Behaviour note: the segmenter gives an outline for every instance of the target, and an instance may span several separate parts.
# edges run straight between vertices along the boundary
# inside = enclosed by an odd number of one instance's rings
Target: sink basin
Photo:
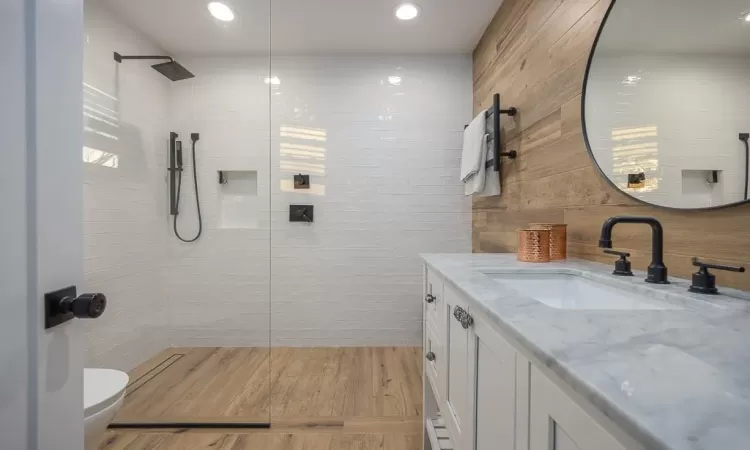
[[[585,310],[656,310],[679,309],[675,306],[615,287],[578,276],[569,274],[513,273],[484,273],[504,287],[514,290],[523,295],[531,298],[550,307],[558,309]]]

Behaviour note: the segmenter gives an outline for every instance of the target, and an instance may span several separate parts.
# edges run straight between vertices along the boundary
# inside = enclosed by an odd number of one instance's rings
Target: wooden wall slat
[[[563,222],[569,225],[569,255],[612,264],[614,258],[602,254],[597,245],[602,222],[612,215],[642,215],[658,217],[665,229],[665,259],[672,275],[688,278],[694,270],[689,259],[694,255],[721,263],[750,266],[750,205],[715,211],[692,212],[667,210],[643,205],[621,194],[602,178],[591,161],[584,143],[580,113],[581,91],[589,51],[610,0],[505,0],[474,51],[474,103],[476,112],[491,105],[493,93],[500,93],[504,106],[517,106],[520,112],[515,118],[503,117],[504,143],[508,149],[516,149],[520,156],[514,161],[505,160],[502,171],[503,196],[473,199],[473,251],[478,252],[511,252],[516,250],[517,240],[516,230],[532,222]],[[631,252],[634,268],[645,269],[650,261],[651,230],[646,226],[617,225],[613,239],[616,247]],[[750,290],[750,273],[741,274],[717,272],[719,284]]]

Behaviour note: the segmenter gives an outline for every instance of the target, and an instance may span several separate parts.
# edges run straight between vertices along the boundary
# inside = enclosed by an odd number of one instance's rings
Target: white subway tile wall
[[[129,369],[170,344],[167,330],[165,293],[161,273],[166,252],[166,207],[163,176],[165,168],[163,158],[168,140],[166,129],[168,81],[150,68],[150,62],[128,61],[118,65],[113,59],[114,50],[124,54],[159,54],[163,51],[123,24],[96,2],[86,1],[85,7],[84,104],[84,181],[85,285],[78,287],[80,292],[102,292],[108,296],[108,308],[100,319],[84,321],[88,334],[87,365]]]
[[[198,146],[200,190],[206,230],[203,241],[195,245],[170,241],[172,261],[166,281],[169,298],[190,320],[180,320],[180,330],[186,331],[191,345],[259,345],[257,339],[267,337],[269,310],[272,346],[419,345],[421,333],[421,252],[469,252],[471,247],[471,201],[463,195],[458,175],[463,128],[472,115],[471,61],[469,56],[380,56],[370,57],[342,56],[338,57],[273,57],[270,76],[266,58],[195,59],[184,62],[197,78],[172,86],[172,126],[184,136],[192,132],[202,133]],[[257,170],[258,189],[257,228],[221,229],[218,170]],[[289,204],[313,204],[315,223],[289,223]],[[186,195],[182,204],[186,234],[193,231],[188,225],[194,221],[192,196]],[[310,174],[310,190],[293,190],[293,175]],[[270,136],[268,130],[269,89],[270,85]]]
[[[110,301],[107,312],[98,320],[87,322],[89,365],[129,369],[166,346],[318,346],[419,345],[421,333],[421,252],[469,252],[471,248],[471,203],[458,180],[462,131],[472,114],[472,73],[470,56],[356,56],[314,57],[178,58],[197,78],[172,83],[150,68],[150,62],[113,62],[112,53],[141,54],[164,52],[92,2],[86,2],[85,137],[86,291],[106,292]],[[166,178],[169,131],[180,133],[185,163],[178,226],[183,236],[191,237],[197,229],[189,133],[201,133],[196,148],[204,231],[199,241],[189,244],[178,241],[171,229]],[[289,204],[314,204],[314,224],[289,223]],[[220,186],[218,171],[250,171],[245,186]],[[293,174],[310,174],[310,190],[293,190]]]

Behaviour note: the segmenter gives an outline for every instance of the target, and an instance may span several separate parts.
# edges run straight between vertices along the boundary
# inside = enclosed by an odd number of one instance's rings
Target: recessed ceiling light
[[[209,11],[216,19],[227,22],[234,20],[235,16],[233,12],[230,7],[225,4],[221,2],[210,2],[207,7]]]
[[[402,80],[403,79],[399,76],[389,76],[388,78],[388,82],[392,85],[397,86],[401,84]]]
[[[396,7],[395,14],[398,19],[407,21],[412,20],[419,16],[420,12],[420,8],[418,5],[411,3],[404,3]]]
[[[274,77],[266,77],[264,81],[266,83],[264,84],[275,85],[280,85],[281,83],[280,79],[276,76],[272,76]]]

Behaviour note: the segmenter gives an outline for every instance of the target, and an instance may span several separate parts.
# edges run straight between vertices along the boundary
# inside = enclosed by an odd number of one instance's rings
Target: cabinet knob
[[[436,299],[437,298],[430,294],[427,294],[425,298],[425,301],[428,303],[434,303],[434,302]]]
[[[431,362],[435,361],[436,357],[434,353],[432,352],[428,352],[426,355],[426,359]]]
[[[453,314],[456,320],[459,321],[464,329],[468,329],[473,323],[473,319],[469,313],[460,306],[456,306],[454,309]]]

